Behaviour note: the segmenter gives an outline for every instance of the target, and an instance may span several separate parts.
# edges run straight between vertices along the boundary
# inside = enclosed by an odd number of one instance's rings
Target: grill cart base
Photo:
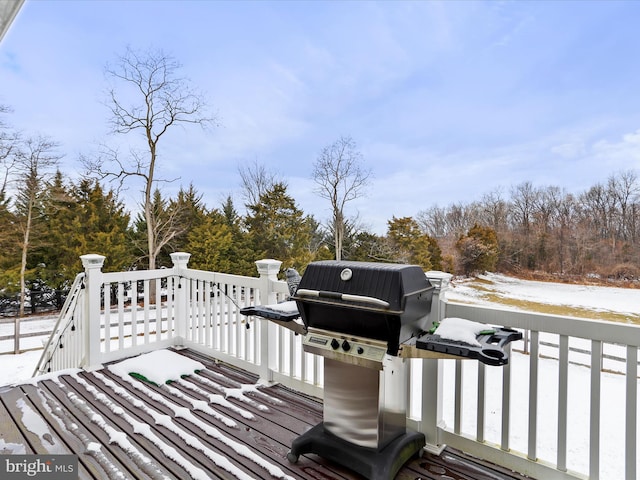
[[[415,456],[421,454],[422,449],[425,445],[425,436],[421,433],[408,430],[400,436],[393,440],[380,450],[358,446],[339,438],[326,430],[323,421],[293,441],[291,449],[286,458],[292,463],[296,463],[300,455],[307,453],[313,453],[346,467],[370,480],[392,480],[405,463]]]

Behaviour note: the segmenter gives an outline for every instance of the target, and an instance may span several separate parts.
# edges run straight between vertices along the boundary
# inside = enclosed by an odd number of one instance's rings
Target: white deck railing
[[[475,388],[468,388],[463,381],[463,362],[455,360],[453,370],[454,407],[452,428],[441,428],[439,441],[538,478],[550,479],[561,478],[615,478],[636,479],[638,460],[637,452],[638,438],[638,348],[640,344],[640,327],[633,325],[457,304],[445,302],[446,315],[496,325],[506,325],[526,332],[528,338],[528,355],[519,355],[520,366],[517,370],[513,365],[502,369],[492,386],[500,389],[501,400],[497,406],[501,429],[491,445],[485,436],[485,424],[488,420],[489,367],[479,364],[474,378]],[[470,435],[461,435],[462,402],[470,400],[462,395],[470,391],[476,391],[475,431]],[[618,392],[603,389],[603,379],[610,380],[606,386],[621,387]],[[510,348],[526,350],[523,342],[517,342]],[[616,477],[612,470],[624,472],[624,477]],[[577,451],[585,452],[585,458],[576,458]],[[527,374],[524,378],[516,378],[514,372]],[[502,453],[519,449],[515,456]],[[612,461],[625,467],[613,469]],[[520,393],[518,402],[514,401],[515,392]],[[518,433],[513,426],[515,420],[519,424]],[[519,437],[518,448],[514,444],[514,437]]]
[[[439,453],[446,444],[511,469],[541,479],[610,478],[601,454],[612,448],[604,425],[614,413],[619,423],[617,457],[624,465],[624,479],[636,479],[638,456],[638,348],[640,344],[640,330],[637,326],[450,303],[445,299],[450,276],[439,272],[426,272],[435,287],[431,318],[456,317],[523,330],[526,340],[510,345],[511,361],[507,367],[487,367],[477,362],[461,360],[408,360],[411,380],[408,426],[425,433],[428,449]],[[303,352],[300,336],[267,320],[240,315],[243,306],[277,303],[289,294],[286,283],[277,279],[281,262],[274,260],[256,261],[259,277],[247,277],[188,269],[189,253],[174,253],[174,268],[148,271],[102,273],[103,256],[84,255],[85,274],[79,276],[36,373],[79,367],[91,369],[110,361],[168,346],[192,348],[259,375],[263,382],[279,382],[291,388],[322,398],[323,373],[322,358]],[[603,375],[624,378],[621,395],[603,391]],[[586,443],[586,448],[577,450],[575,442]],[[586,403],[587,409],[573,408]],[[586,375],[587,381],[576,382]]]

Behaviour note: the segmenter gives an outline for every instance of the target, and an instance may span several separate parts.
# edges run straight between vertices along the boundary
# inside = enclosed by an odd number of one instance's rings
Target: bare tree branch
[[[137,51],[128,47],[126,52],[112,65],[106,65],[105,74],[111,85],[108,91],[106,104],[111,113],[110,122],[111,131],[116,134],[126,134],[140,131],[146,145],[144,151],[130,149],[128,156],[124,159],[115,148],[106,148],[101,156],[94,160],[84,160],[85,167],[99,178],[115,182],[121,189],[129,179],[138,178],[144,183],[142,204],[147,227],[149,269],[155,268],[157,254],[165,243],[176,235],[175,222],[158,221],[153,210],[153,192],[158,183],[174,181],[156,178],[159,140],[175,125],[195,124],[204,128],[217,125],[216,119],[205,115],[207,105],[203,95],[191,87],[189,80],[178,75],[182,65],[161,50]]]
[[[258,203],[261,195],[271,190],[275,184],[280,183],[286,186],[286,184],[279,174],[270,171],[263,165],[254,160],[252,164],[239,165],[238,169],[241,179],[242,193],[246,206],[250,205],[254,205]]]
[[[350,137],[342,136],[332,144],[323,148],[314,165],[312,177],[317,186],[315,192],[322,198],[329,200],[332,211],[332,219],[337,261],[341,259],[345,228],[344,208],[347,203],[363,195],[371,176],[371,170],[362,166],[363,156],[356,148],[355,141]]]
[[[22,251],[20,273],[20,288],[21,296],[19,313],[20,317],[24,315],[24,304],[26,288],[25,275],[28,255],[34,223],[39,201],[47,180],[58,163],[61,156],[55,153],[59,145],[47,137],[40,136],[27,139],[18,153],[16,160],[16,166],[18,173],[18,180],[19,186],[16,201],[17,218],[22,231],[21,247]]]
[[[18,132],[10,131],[2,117],[0,116],[0,166],[2,178],[0,180],[0,200],[4,198],[11,175],[15,170],[21,137]],[[7,106],[0,104],[0,115],[5,114],[11,112],[11,109]]]

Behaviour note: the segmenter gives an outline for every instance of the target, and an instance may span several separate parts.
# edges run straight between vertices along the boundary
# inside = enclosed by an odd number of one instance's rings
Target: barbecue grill
[[[299,314],[270,307],[251,307],[241,310],[243,314],[263,316],[304,335],[302,343],[304,351],[323,356],[325,373],[323,421],[293,441],[288,458],[294,464],[303,453],[314,453],[348,467],[371,480],[391,480],[408,459],[420,453],[425,444],[425,436],[406,427],[408,380],[405,358],[472,358],[494,365],[505,364],[508,359],[501,347],[522,336],[517,332],[503,328],[479,338],[484,342],[478,347],[440,338],[429,331],[436,319],[429,318],[434,288],[421,268],[415,265],[338,261],[318,261],[308,265],[291,301],[295,301]],[[293,321],[299,315],[304,325]]]

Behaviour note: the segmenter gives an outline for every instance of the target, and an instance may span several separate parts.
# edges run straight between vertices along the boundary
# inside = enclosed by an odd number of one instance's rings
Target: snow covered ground
[[[597,312],[616,312],[640,317],[640,290],[593,286],[560,284],[519,280],[501,275],[490,274],[483,277],[482,290],[475,288],[473,282],[466,280],[454,282],[447,295],[448,300],[487,305],[499,303],[501,299],[523,300],[540,304],[561,305]],[[602,377],[602,398],[600,478],[604,480],[616,480],[624,478],[624,420],[625,376],[603,372]],[[590,376],[588,367],[571,364],[569,380],[570,403],[568,467],[587,475],[589,442],[588,423],[580,419],[589,419],[589,388]],[[539,367],[539,375],[544,383],[544,394],[539,398],[538,441],[538,457],[555,463],[558,361],[542,358]],[[528,356],[514,352],[511,357],[512,379],[512,405],[523,405],[522,414],[511,414],[511,448],[523,452],[527,447],[527,428]],[[487,398],[486,441],[500,443],[501,368],[486,368]],[[35,351],[16,355],[0,355],[0,386],[27,380],[33,372],[42,351]],[[474,392],[477,369],[475,362],[463,362],[465,383],[473,387],[464,393],[462,431],[475,436],[476,396]],[[443,399],[445,423],[451,426],[453,421],[452,374],[453,362],[446,360]],[[24,322],[24,327],[38,331],[54,328],[55,318],[36,322]],[[0,336],[12,333],[13,324],[0,324]],[[41,337],[34,337],[33,344],[42,343]],[[0,352],[12,349],[1,347]]]
[[[452,301],[488,305],[497,305],[501,302],[497,299],[510,300],[517,300],[549,305],[573,307],[596,312],[613,312],[632,315],[640,315],[640,289],[632,289],[586,285],[580,285],[522,280],[498,274],[489,273],[478,277],[483,281],[479,290],[477,283],[470,279],[454,281],[447,293],[447,298]],[[492,294],[493,301],[487,299],[488,294]]]
[[[43,343],[50,337],[46,333],[52,331],[58,318],[52,315],[46,315],[48,316],[27,317],[20,321],[20,330],[23,335],[27,334],[44,333],[40,335],[28,337],[23,337],[21,340],[20,349],[25,350],[35,348],[43,348]],[[0,325],[0,338],[14,334],[14,322],[10,319],[4,319]],[[11,352],[14,350],[14,339],[8,340],[0,340],[0,353]]]
[[[21,339],[20,348],[24,350],[37,349],[17,355],[4,353],[14,351],[14,339],[0,341],[0,386],[17,382],[22,381],[29,378],[33,375],[36,365],[40,358],[44,344],[48,340],[49,336],[44,334]],[[21,333],[51,332],[57,320],[56,316],[46,316],[33,319],[22,319],[20,326]],[[2,337],[14,334],[14,322],[4,322],[0,324],[0,337]]]
[[[0,386],[11,384],[29,379],[33,374],[37,364],[42,354],[42,350],[34,350],[17,355],[9,354],[0,355]]]

